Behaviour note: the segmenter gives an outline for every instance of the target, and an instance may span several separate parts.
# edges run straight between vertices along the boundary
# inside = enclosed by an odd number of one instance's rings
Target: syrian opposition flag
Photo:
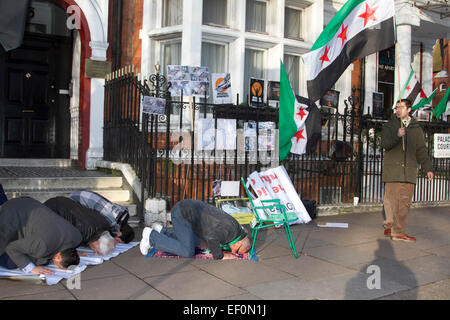
[[[371,54],[390,47],[395,44],[394,19],[394,0],[348,0],[341,9],[328,24],[318,38],[309,52],[301,57],[305,64],[308,94],[309,98],[313,101],[320,99],[334,84],[352,62]]]
[[[312,152],[315,148],[317,142],[320,138],[320,114],[315,104],[309,100],[295,95],[288,78],[286,71],[281,61],[280,72],[280,91],[279,114],[279,155],[280,161],[284,160],[290,152],[301,155],[302,154]],[[319,133],[314,129],[318,128]],[[310,112],[313,116],[310,117]]]
[[[420,83],[417,78],[411,66],[411,71],[405,84],[401,91],[401,95],[402,99],[407,99],[411,101],[412,107],[412,111],[422,108],[425,104],[430,104],[436,92],[436,90],[428,97],[422,89]],[[396,103],[397,99],[394,102],[394,108]]]

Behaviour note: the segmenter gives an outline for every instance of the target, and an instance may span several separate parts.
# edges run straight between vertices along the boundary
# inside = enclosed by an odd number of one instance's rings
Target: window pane
[[[284,56],[284,60],[283,62],[290,82],[292,86],[295,93],[298,94],[299,92],[299,57],[297,56],[289,55],[285,54]]]
[[[162,72],[165,76],[167,73],[167,66],[170,65],[180,65],[181,63],[181,42],[174,42],[170,43],[162,43],[161,46],[161,64]]]
[[[247,97],[248,93],[249,81],[250,78],[264,79],[264,52],[262,51],[254,50],[250,49],[246,49],[245,54],[244,86],[244,97],[242,97],[241,101],[248,101]]]
[[[298,39],[301,38],[301,11],[299,10],[293,9],[286,7],[285,10],[285,37],[288,38],[294,38]]]
[[[178,25],[182,24],[182,12],[183,0],[163,0],[163,17],[162,26],[165,27],[174,25]]]
[[[227,13],[227,0],[204,0],[203,3],[203,24],[211,23],[221,25],[227,25],[226,21]]]
[[[259,1],[255,0],[247,0],[246,7],[246,31],[253,31],[266,32],[266,2]]]
[[[208,67],[209,73],[222,73],[226,72],[226,62],[225,58],[226,50],[225,45],[214,44],[212,43],[202,42],[201,65],[207,67]]]

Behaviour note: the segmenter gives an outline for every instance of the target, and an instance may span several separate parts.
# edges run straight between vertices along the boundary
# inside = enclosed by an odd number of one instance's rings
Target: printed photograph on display
[[[207,67],[197,67],[174,65],[168,65],[167,68],[167,79],[171,84],[169,90],[172,96],[186,96],[205,97],[209,97],[209,73]]]
[[[232,104],[231,80],[229,73],[212,73],[211,77],[213,92],[213,100],[214,104]]]
[[[249,80],[249,92],[250,106],[255,107],[263,107],[264,105],[264,80],[251,78]]]
[[[187,66],[173,65],[168,65],[167,68],[167,79],[168,81],[179,80],[190,80],[189,73],[189,67]]]
[[[207,151],[214,150],[215,146],[215,131],[214,124],[215,120],[211,118],[199,118],[196,123],[198,128],[195,132],[197,137],[197,150],[202,150]]]
[[[278,81],[269,81],[268,84],[267,94],[267,98],[269,105],[276,108],[277,107],[278,107],[279,98],[280,90],[280,82]]]
[[[237,134],[236,129],[236,119],[217,119],[216,142],[216,150],[236,150],[236,138]]]
[[[274,122],[259,122],[258,125],[258,151],[270,151],[274,150],[275,144],[275,129],[276,127]]]
[[[151,97],[149,96],[144,96],[143,99],[143,111],[144,113],[153,114],[165,114],[165,110],[166,100],[162,98]]]

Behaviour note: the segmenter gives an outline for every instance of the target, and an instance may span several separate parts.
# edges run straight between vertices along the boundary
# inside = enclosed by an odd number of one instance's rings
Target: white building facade
[[[210,72],[230,72],[234,102],[238,93],[240,104],[247,98],[249,77],[263,79],[267,81],[279,81],[280,71],[280,59],[284,64],[295,92],[300,95],[307,96],[304,68],[301,56],[309,50],[326,25],[343,5],[346,1],[306,0],[144,0],[144,22],[141,34],[142,46],[142,74],[154,74],[154,65],[159,64],[163,73],[167,65],[207,66]],[[438,13],[418,8],[417,1],[400,1],[395,1],[398,39],[398,59],[400,66],[400,80],[408,78],[410,63],[421,78],[423,88],[428,95],[432,90],[432,49],[437,39],[446,38],[450,29],[450,18],[444,18]],[[387,83],[379,82],[379,53],[364,58],[363,86],[364,106],[365,112],[372,106],[372,93],[387,90],[397,92],[398,81]],[[350,65],[333,87],[340,92],[339,109],[346,107],[342,101],[352,94],[352,74],[353,66]],[[399,78],[395,67],[395,79]],[[388,89],[381,88],[384,84]]]

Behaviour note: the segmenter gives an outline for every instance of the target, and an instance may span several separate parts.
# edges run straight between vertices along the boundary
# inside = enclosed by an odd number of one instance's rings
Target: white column
[[[202,24],[202,14],[203,0],[183,0],[183,20],[182,43],[182,54],[181,65],[200,66],[201,62],[201,54],[202,34],[201,30]]]
[[[153,66],[155,62],[154,44],[148,35],[148,34],[151,29],[156,27],[155,23],[156,19],[156,12],[157,6],[155,0],[144,0],[143,7],[143,24],[139,36],[142,42],[141,57],[141,62],[140,71],[143,75],[147,76],[153,73]]]
[[[408,24],[403,24],[401,25],[397,25],[397,35],[396,58],[396,63],[394,84],[394,97],[398,97],[399,92],[404,85],[410,73],[411,57],[411,50],[412,26]],[[399,88],[399,70],[400,71],[400,90]]]
[[[105,80],[98,78],[91,78],[91,90],[90,113],[90,122],[89,145],[86,155],[86,170],[96,169],[96,161],[103,159],[103,137],[104,115],[104,88]]]
[[[246,1],[238,0],[234,0],[232,3],[230,15],[231,15],[230,19],[231,27],[239,31],[239,37],[235,40],[229,43],[229,70],[231,77],[233,99],[233,103],[236,103],[237,95],[239,92],[239,103],[242,103],[246,99],[243,97],[244,87],[244,81],[245,59],[245,29],[246,7]]]
[[[243,97],[244,87],[244,79],[245,57],[245,38],[242,36],[237,39],[229,44],[229,69],[231,78],[233,99],[233,103],[235,103],[237,98],[237,94],[239,93],[239,103],[243,103],[246,97]]]
[[[422,64],[422,88],[427,95],[431,94],[433,90],[433,47],[435,43],[434,39],[431,41],[424,42],[422,47],[423,51]]]
[[[309,6],[305,9],[305,13],[302,17],[306,17],[306,24],[305,22],[306,29],[304,33],[305,41],[309,42],[314,43],[320,34],[323,30],[324,22],[324,14],[325,10],[324,4],[324,0],[316,0]]]
[[[364,75],[364,79],[365,87],[364,89],[365,93],[363,114],[367,113],[369,106],[372,113],[373,109],[373,92],[377,91],[378,70],[378,66],[377,59],[378,55],[375,53],[365,57]]]

